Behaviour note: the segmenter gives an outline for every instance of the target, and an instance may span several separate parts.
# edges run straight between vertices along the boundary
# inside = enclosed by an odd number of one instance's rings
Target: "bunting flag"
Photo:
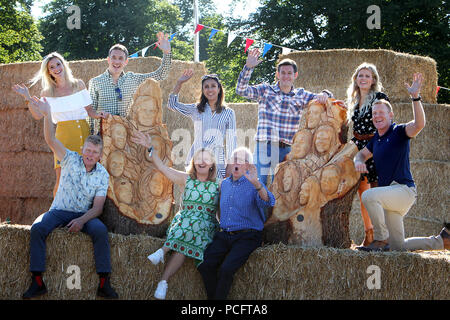
[[[292,50],[292,49],[284,47],[282,47],[282,54],[285,55],[293,51]]]
[[[138,56],[139,51],[129,56],[131,58],[139,57]]]
[[[439,91],[441,87],[439,86],[437,86],[436,89],[436,96],[437,96]]]
[[[246,41],[246,45],[244,53],[245,52],[246,52],[250,46],[254,43],[254,40],[247,38]]]
[[[219,30],[213,28],[211,31],[208,41],[212,40],[211,39]]]
[[[229,46],[231,43],[237,36],[234,32],[230,31],[228,34],[227,48],[228,46],[229,48]]]
[[[264,57],[267,52],[271,49],[273,45],[268,43],[264,43],[264,47],[262,57]]]
[[[145,47],[147,48],[142,49],[142,57],[144,57],[147,51],[150,46]]]
[[[204,28],[204,25],[200,24],[197,24],[196,28],[194,32],[194,34],[198,32]]]
[[[171,42],[177,33],[178,32],[176,32],[172,34],[169,39],[169,42]]]

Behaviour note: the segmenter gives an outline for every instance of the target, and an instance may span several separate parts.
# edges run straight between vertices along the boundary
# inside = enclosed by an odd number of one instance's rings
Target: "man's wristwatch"
[[[411,96],[411,100],[414,101],[419,101],[423,98],[419,95],[417,98],[412,98]]]
[[[152,155],[153,147],[149,147],[148,150],[148,156],[151,157]]]

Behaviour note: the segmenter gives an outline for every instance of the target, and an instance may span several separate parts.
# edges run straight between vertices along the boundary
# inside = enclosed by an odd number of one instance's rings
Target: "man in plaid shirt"
[[[273,170],[278,163],[284,160],[285,156],[290,152],[293,136],[297,132],[299,121],[302,115],[303,110],[310,100],[316,99],[321,103],[325,103],[328,98],[333,96],[329,90],[324,90],[319,94],[315,94],[307,91],[302,88],[294,88],[293,84],[298,75],[297,66],[294,60],[288,59],[282,60],[277,66],[276,77],[278,81],[275,85],[263,84],[249,86],[249,81],[254,68],[262,61],[259,59],[260,53],[258,49],[253,49],[249,53],[245,66],[239,76],[236,89],[236,93],[241,96],[249,99],[258,101],[258,119],[257,132],[255,137],[256,143],[255,152],[254,156],[256,164],[259,179],[262,183],[267,184],[267,177]]]
[[[139,85],[147,79],[152,78],[159,81],[167,78],[171,64],[171,49],[168,37],[161,32],[157,34],[158,40],[157,45],[163,52],[163,56],[161,66],[153,72],[144,74],[131,72],[124,72],[124,69],[128,62],[128,51],[124,45],[117,44],[110,48],[108,56],[108,69],[102,74],[94,78],[89,81],[89,90],[93,102],[92,106],[95,111],[103,111],[114,115],[127,116],[132,100],[134,94]],[[99,120],[90,118],[91,133],[98,133],[100,129]]]

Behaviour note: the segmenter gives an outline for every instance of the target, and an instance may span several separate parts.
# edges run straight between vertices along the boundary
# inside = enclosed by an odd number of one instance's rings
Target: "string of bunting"
[[[245,38],[245,47],[244,52],[246,52],[252,44],[256,41],[253,39],[241,36],[237,33],[232,31],[228,31],[227,47],[238,37]],[[300,51],[293,49],[274,44],[269,43],[265,41],[261,41],[263,44],[263,50],[262,57],[273,47],[277,47],[282,49],[282,53],[283,55],[287,54],[291,52]],[[212,29],[211,30],[208,40],[209,41],[219,32],[226,34],[224,31],[217,29],[201,24],[197,24],[193,34],[195,34],[206,28]],[[140,52],[142,53],[143,58],[150,47],[154,45],[153,50],[157,48],[157,42],[155,42],[150,45],[136,52],[128,57],[133,58],[138,57]],[[436,89],[436,97],[440,89],[442,89],[450,91],[450,89],[445,87],[437,86]],[[177,32],[170,35],[169,42],[176,36]]]
[[[229,30],[228,34],[227,47],[234,41],[236,37],[245,38],[245,48],[244,52],[246,52],[252,44],[254,44],[255,40],[245,37],[241,36],[237,33]],[[265,41],[261,41],[263,44],[263,50],[262,57],[264,57],[267,52],[273,47],[277,47],[282,49],[282,55],[287,54],[294,51],[299,51],[293,49],[274,44],[269,43]],[[205,28],[211,29],[210,35],[207,41],[209,41],[219,32],[226,34],[224,31],[217,29],[201,24],[197,24],[193,34],[195,34]],[[139,57],[140,52],[143,58],[150,47],[154,46],[153,49],[156,49],[157,45],[157,42],[155,42],[150,45],[128,56],[131,58]],[[177,32],[170,35],[169,42],[176,36]]]

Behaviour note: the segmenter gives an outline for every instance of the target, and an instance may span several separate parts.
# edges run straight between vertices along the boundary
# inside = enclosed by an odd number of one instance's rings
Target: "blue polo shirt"
[[[252,183],[244,176],[234,182],[231,176],[222,181],[220,195],[220,227],[227,231],[235,231],[247,229],[252,229],[260,231],[263,230],[265,219],[264,208],[275,206],[275,196],[263,185],[266,189],[269,197],[269,201],[262,200]]]
[[[378,186],[388,186],[394,181],[400,184],[406,185],[410,187],[416,187],[411,173],[409,160],[410,146],[410,138],[406,133],[406,124],[398,124],[393,123],[385,134],[381,136],[377,132],[367,145],[367,149],[372,153],[378,177]]]

